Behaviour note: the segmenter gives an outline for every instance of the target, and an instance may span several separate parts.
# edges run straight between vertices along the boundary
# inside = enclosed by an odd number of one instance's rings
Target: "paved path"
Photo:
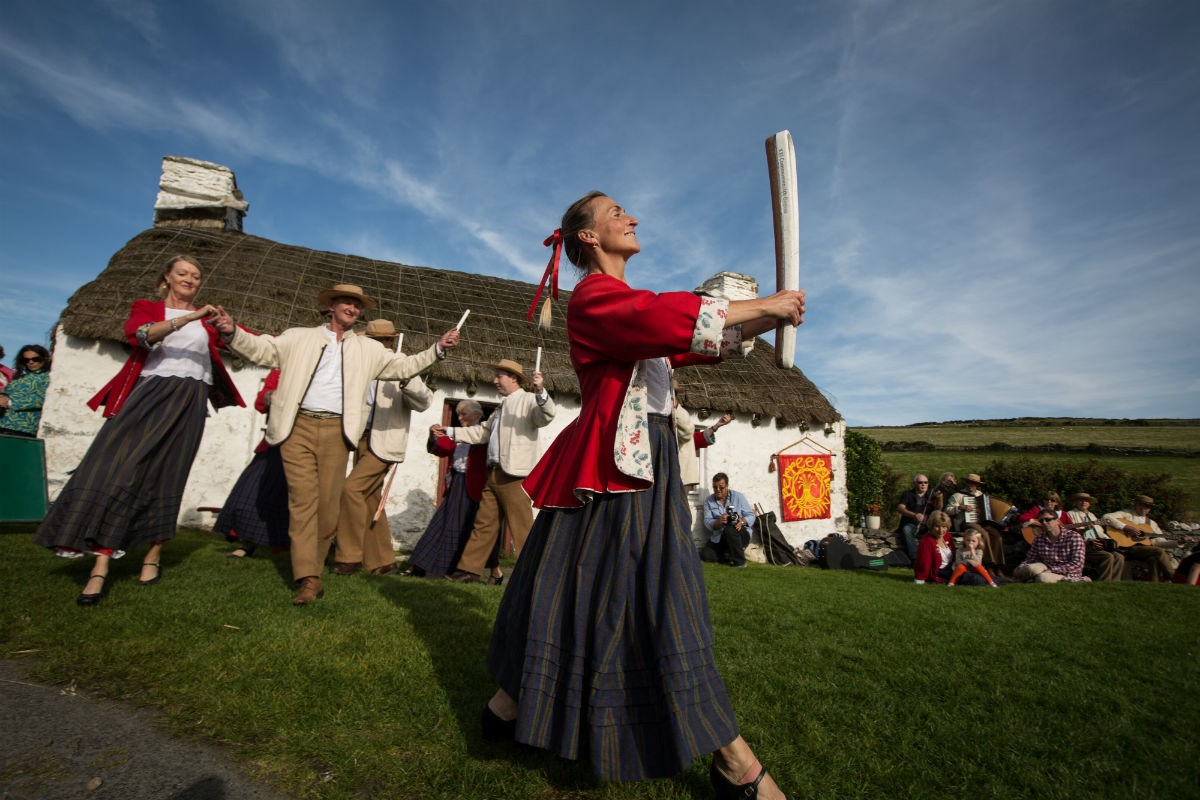
[[[286,796],[248,780],[222,749],[214,745],[174,738],[165,733],[156,713],[57,687],[40,685],[27,679],[23,662],[0,660],[0,800],[289,800]]]

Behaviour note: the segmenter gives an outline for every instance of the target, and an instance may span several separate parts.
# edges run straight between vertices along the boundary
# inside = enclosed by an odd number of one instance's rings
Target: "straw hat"
[[[1073,503],[1079,501],[1097,502],[1096,498],[1085,492],[1078,492],[1070,496],[1069,501]]]
[[[372,310],[376,309],[376,303],[364,293],[361,287],[351,284],[338,284],[322,291],[317,296],[318,303],[322,306],[328,306],[334,298],[346,296],[358,299],[366,310]]]
[[[975,473],[970,473],[965,477],[964,482],[972,482],[976,483],[980,485],[985,485],[985,483],[979,475]]]
[[[377,339],[397,338],[399,334],[390,320],[380,319],[368,321],[365,332],[366,336]]]
[[[524,374],[522,365],[519,363],[510,359],[502,359],[495,363],[487,366],[494,370],[503,370],[514,374],[520,383],[525,383],[526,379]]]
[[[1134,502],[1148,507],[1153,507],[1155,504],[1154,500],[1150,497],[1145,495],[1139,495],[1134,498]]]

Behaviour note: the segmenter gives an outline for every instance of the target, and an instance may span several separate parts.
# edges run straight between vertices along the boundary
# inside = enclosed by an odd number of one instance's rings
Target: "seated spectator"
[[[1085,549],[1083,537],[1076,531],[1063,529],[1060,519],[1051,509],[1045,509],[1034,525],[1041,528],[1030,547],[1025,559],[1016,569],[1013,576],[1017,581],[1046,583],[1091,581],[1083,573]]]
[[[1104,527],[1090,510],[1090,504],[1096,500],[1087,493],[1082,492],[1071,495],[1069,499],[1073,507],[1066,512],[1068,528],[1080,532],[1084,539],[1086,548],[1084,571],[1096,581],[1116,581],[1121,579],[1125,561],[1124,555],[1117,551],[1115,543],[1107,534]]]
[[[904,492],[898,504],[900,519],[900,531],[905,548],[910,560],[915,560],[917,547],[918,533],[928,510],[930,497],[928,476],[922,474],[918,474],[913,477],[912,488]]]
[[[708,541],[701,550],[700,556],[703,561],[725,563],[738,568],[747,566],[744,551],[750,541],[755,515],[745,496],[728,488],[728,475],[722,472],[713,476],[713,493],[704,501],[705,526],[710,535]]]
[[[1174,583],[1196,586],[1200,586],[1200,543],[1193,548],[1192,552],[1181,561],[1174,575],[1173,580]]]
[[[1119,549],[1127,561],[1139,563],[1148,568],[1153,582],[1171,582],[1176,564],[1165,548],[1169,543],[1156,523],[1148,516],[1154,505],[1154,499],[1145,495],[1138,495],[1134,500],[1132,510],[1121,510],[1104,515],[1102,522],[1105,526],[1122,534],[1113,538],[1126,540],[1117,542],[1123,545]]]
[[[926,519],[926,528],[918,543],[916,558],[914,562],[914,580],[915,584],[935,583],[946,584],[950,578],[953,569],[954,543],[950,533],[951,520],[948,515],[941,511],[932,511]]]
[[[1040,516],[1043,510],[1048,510],[1058,515],[1060,520],[1064,525],[1068,525],[1071,521],[1067,514],[1063,511],[1060,494],[1053,491],[1047,491],[1040,505],[1034,505],[1021,514],[1018,518],[1023,527],[1027,523],[1035,522]]]
[[[1003,537],[998,526],[994,527],[982,524],[990,511],[990,500],[982,490],[984,483],[979,474],[971,473],[966,477],[963,487],[950,495],[943,509],[951,518],[953,530],[963,532],[969,529],[975,530],[980,537],[984,553],[984,564],[994,569],[1003,568],[1005,561]]]
[[[49,352],[41,345],[27,345],[19,351],[16,373],[0,394],[0,411],[4,412],[0,419],[0,431],[7,434],[36,438],[38,431],[44,398],[49,384],[51,361]]]
[[[983,550],[982,539],[976,530],[969,529],[963,533],[961,544],[955,555],[954,568],[949,580],[948,586],[953,587],[961,580],[967,585],[979,585],[980,580],[994,588],[998,588],[998,584],[983,564]]]

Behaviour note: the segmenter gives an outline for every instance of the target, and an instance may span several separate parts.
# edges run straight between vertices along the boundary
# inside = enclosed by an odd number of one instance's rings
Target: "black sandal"
[[[236,558],[236,559],[252,557],[256,549],[256,545],[240,545],[225,556],[228,558]]]
[[[145,580],[139,579],[139,585],[148,586],[156,584],[160,579],[162,575],[161,567],[159,562],[150,563],[145,561],[142,565],[143,568],[148,567],[154,567],[156,570],[155,577],[149,580]]]
[[[486,703],[481,715],[482,738],[486,741],[511,741],[515,738],[516,719],[508,720],[502,720]]]
[[[107,575],[101,575],[93,574],[89,576],[89,581],[93,578],[99,578],[102,580],[101,589],[99,592],[93,594],[81,593],[77,595],[76,600],[77,605],[84,606],[94,606],[98,604],[102,598],[104,583],[107,579]]]
[[[723,775],[717,767],[714,758],[710,765],[710,780],[716,793],[717,800],[755,800],[758,795],[758,787],[767,773],[766,769],[760,765],[760,771],[756,779],[750,783],[742,784],[735,784]],[[790,796],[784,793],[784,797],[791,800]]]

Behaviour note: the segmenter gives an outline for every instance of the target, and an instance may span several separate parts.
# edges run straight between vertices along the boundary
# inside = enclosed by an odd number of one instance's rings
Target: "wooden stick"
[[[389,468],[389,474],[381,493],[380,501],[376,511],[372,518],[372,525],[376,522],[383,513],[387,501],[389,496],[390,490],[396,469],[396,465],[394,462]]]

